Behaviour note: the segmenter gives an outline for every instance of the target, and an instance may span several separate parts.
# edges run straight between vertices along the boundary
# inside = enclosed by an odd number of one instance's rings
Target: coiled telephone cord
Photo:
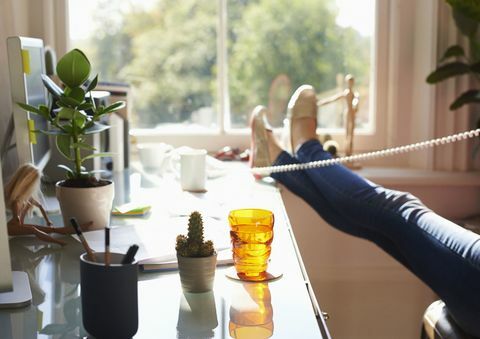
[[[253,174],[264,175],[268,175],[272,173],[288,172],[309,169],[324,167],[333,165],[372,159],[400,154],[446,144],[480,136],[480,129],[476,129],[430,140],[402,146],[381,150],[348,156],[297,164],[292,164],[263,167],[256,167],[250,169]]]

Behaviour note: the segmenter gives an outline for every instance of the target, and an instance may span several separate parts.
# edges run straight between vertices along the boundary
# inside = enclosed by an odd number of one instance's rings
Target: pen
[[[130,246],[127,252],[124,256],[121,262],[122,265],[129,264],[131,264],[134,260],[135,255],[139,248],[139,246],[135,244]]]
[[[110,265],[110,227],[105,227],[105,265],[108,266]]]
[[[70,222],[75,230],[79,238],[87,253],[88,258],[92,261],[95,262],[97,262],[96,261],[93,250],[91,249],[83,235],[81,231],[77,221],[75,218],[71,218],[70,221]]]

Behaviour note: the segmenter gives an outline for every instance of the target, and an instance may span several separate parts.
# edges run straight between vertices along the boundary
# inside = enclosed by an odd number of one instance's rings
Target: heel
[[[249,163],[251,168],[256,167],[266,167],[271,165],[268,143],[267,130],[272,130],[267,119],[267,109],[263,106],[257,106],[252,112],[250,120],[251,136],[250,156]],[[264,176],[254,174],[256,179],[260,179]]]

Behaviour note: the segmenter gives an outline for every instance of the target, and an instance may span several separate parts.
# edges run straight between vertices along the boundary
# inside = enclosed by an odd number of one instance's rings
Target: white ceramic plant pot
[[[82,231],[86,231],[100,229],[110,225],[110,219],[114,194],[114,183],[112,182],[103,186],[83,188],[71,187],[65,187],[60,185],[61,181],[56,183],[56,195],[59,202],[64,224],[65,225],[70,225],[70,218],[75,217],[80,225],[84,225],[92,221],[92,225],[88,227],[82,227]]]
[[[183,292],[198,293],[212,291],[214,281],[217,257],[216,252],[214,255],[207,257],[185,257],[178,255],[177,256],[179,271]]]

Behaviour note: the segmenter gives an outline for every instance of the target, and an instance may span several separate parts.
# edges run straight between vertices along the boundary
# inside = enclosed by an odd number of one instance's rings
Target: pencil
[[[92,261],[96,263],[96,257],[95,259],[94,251],[91,249],[83,235],[76,219],[71,217],[70,222],[75,230],[83,246],[87,253],[88,258]]]
[[[110,265],[110,227],[105,227],[105,265],[108,266]]]

